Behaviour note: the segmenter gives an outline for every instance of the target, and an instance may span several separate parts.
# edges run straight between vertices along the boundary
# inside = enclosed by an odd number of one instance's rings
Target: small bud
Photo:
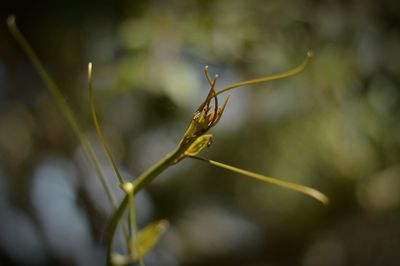
[[[130,182],[127,182],[119,184],[120,188],[126,193],[129,194],[133,192],[134,188],[133,184]]]
[[[129,256],[122,255],[116,252],[113,252],[111,255],[111,257],[112,265],[119,266],[127,265],[128,264],[133,262],[134,260],[131,256],[127,255]]]
[[[213,136],[210,134],[205,134],[207,135],[203,135],[197,138],[192,144],[185,152],[185,156],[194,156],[201,152],[202,150],[211,145]]]

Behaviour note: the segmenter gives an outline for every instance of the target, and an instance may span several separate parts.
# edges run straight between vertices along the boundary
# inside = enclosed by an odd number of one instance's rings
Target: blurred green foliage
[[[108,141],[126,176],[134,178],[172,149],[180,137],[197,103],[206,95],[208,86],[202,72],[205,63],[209,65],[211,72],[220,73],[220,86],[289,69],[301,62],[306,51],[311,48],[316,58],[310,68],[300,76],[233,92],[224,118],[214,131],[215,143],[207,152],[207,157],[272,176],[313,186],[327,194],[333,203],[327,209],[299,194],[268,186],[195,162],[185,162],[156,179],[137,201],[139,226],[163,217],[170,221],[171,227],[158,247],[146,258],[149,265],[397,265],[399,260],[400,154],[399,99],[400,65],[400,5],[395,1],[237,1],[216,0],[212,1],[95,1],[85,3],[70,1],[2,4],[1,18],[15,12],[21,28],[61,87],[103,160],[105,171],[111,172],[91,125],[86,90],[86,63],[91,60],[96,66],[94,85],[99,118]],[[95,265],[104,261],[104,243],[101,238],[110,209],[91,168],[82,155],[82,149],[29,62],[17,47],[3,23],[0,29],[0,262],[6,265],[50,264],[65,265]]]

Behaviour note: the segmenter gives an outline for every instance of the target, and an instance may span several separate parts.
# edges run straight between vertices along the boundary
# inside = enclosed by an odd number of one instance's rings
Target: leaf
[[[100,126],[98,122],[95,105],[92,84],[92,76],[93,78],[92,72],[93,66],[92,68],[92,63],[88,63],[88,89],[89,99],[90,109],[94,126],[95,126],[96,133],[102,146],[106,153],[109,160],[112,165],[113,169],[115,173],[119,183],[123,185],[124,181],[117,167],[114,159],[110,149],[107,144],[101,130]]]
[[[293,183],[270,177],[255,173],[222,163],[200,157],[194,156],[190,156],[192,158],[207,162],[212,165],[234,172],[256,179],[279,186],[292,190],[305,194],[317,200],[325,205],[329,205],[329,198],[325,195],[317,190],[309,187],[298,184]]]
[[[44,67],[38,56],[18,28],[16,23],[15,16],[12,15],[7,18],[7,24],[10,31],[13,36],[34,67],[40,77],[67,121],[80,142],[86,154],[93,166],[106,193],[113,207],[116,208],[116,200],[113,194],[110,186],[102,170],[101,169],[99,160],[91,144],[87,139],[78,123],[76,116],[62,94],[60,89]]]
[[[141,257],[142,257],[152,249],[158,242],[163,234],[165,233],[169,226],[169,222],[166,220],[161,220],[152,223],[146,226],[146,227],[139,231],[138,235],[135,240],[133,244],[134,251],[133,253],[136,260]]]
[[[311,51],[307,51],[307,56],[303,63],[295,68],[291,70],[273,75],[255,79],[241,82],[234,84],[219,90],[216,94],[217,95],[233,89],[245,86],[263,83],[275,80],[283,79],[289,77],[296,75],[304,71],[311,62],[312,60],[313,55]]]

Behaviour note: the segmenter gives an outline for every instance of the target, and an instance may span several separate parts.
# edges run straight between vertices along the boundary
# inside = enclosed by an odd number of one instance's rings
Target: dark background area
[[[5,20],[9,14],[15,14],[20,28],[60,87],[93,145],[117,194],[121,197],[113,172],[97,140],[91,121],[87,96],[87,62],[94,62],[94,87],[99,119],[108,142],[125,177],[133,179],[173,149],[184,132],[194,110],[207,93],[208,86],[203,74],[203,65],[209,65],[211,73],[220,73],[218,88],[240,81],[288,70],[301,63],[310,48],[315,56],[312,65],[299,76],[232,91],[231,100],[220,123],[213,131],[215,143],[203,153],[206,157],[264,174],[317,188],[331,198],[328,208],[303,195],[266,184],[194,161],[184,161],[161,175],[137,197],[137,212],[140,228],[156,219],[167,219],[172,225],[156,248],[145,257],[146,265],[301,265],[305,266],[378,265],[398,265],[400,260],[400,26],[400,4],[396,1],[229,1],[225,0],[199,1],[2,1],[0,8],[0,265],[103,265],[105,260],[105,233],[111,209],[93,169],[84,156],[80,144],[32,66],[7,29]]]

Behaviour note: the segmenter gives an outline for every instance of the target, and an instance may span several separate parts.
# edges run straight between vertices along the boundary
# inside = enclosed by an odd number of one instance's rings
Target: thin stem
[[[112,245],[116,231],[118,224],[118,223],[122,217],[122,216],[129,201],[129,199],[128,195],[125,195],[125,196],[113,214],[109,223],[107,233],[107,258],[106,258],[108,266],[112,266]]]
[[[105,151],[108,157],[108,158],[112,165],[114,171],[120,184],[123,184],[124,181],[118,169],[114,160],[111,152],[107,144],[106,143],[101,131],[98,121],[94,102],[92,83],[93,72],[92,63],[88,63],[88,84],[89,102],[92,119],[95,127],[96,133],[99,139],[101,144]],[[128,226],[124,223],[123,230],[123,231],[127,247],[128,247],[129,250],[129,242],[130,244],[129,237]]]
[[[134,184],[134,192],[136,193],[139,191],[149,183],[166,169],[176,163],[174,161],[184,152],[184,151],[185,150],[179,147],[176,149],[171,153],[166,156],[152,167],[136,179],[135,180],[133,184]]]
[[[327,196],[316,190],[312,188],[305,186],[285,181],[266,176],[255,173],[245,170],[232,166],[222,163],[204,158],[196,156],[189,156],[191,158],[206,162],[214,166],[218,167],[234,172],[256,179],[276,185],[305,194],[317,200],[325,205],[329,205],[329,200]]]
[[[218,99],[217,98],[217,94],[215,90],[215,86],[217,81],[219,77],[219,76],[217,73],[212,81],[211,79],[210,89],[208,94],[206,98],[203,102],[198,108],[197,111],[202,111],[205,106],[208,105],[211,99],[212,98]]]
[[[134,240],[135,236],[137,239],[138,235],[138,229],[136,220],[135,205],[135,197],[133,187],[132,188],[128,193],[129,203],[129,218],[132,235],[131,233],[131,245],[134,245]],[[140,266],[144,266],[144,264],[143,257],[138,253],[137,253],[139,257],[139,262]],[[138,248],[135,246],[131,246],[130,251],[132,256],[134,254],[133,251],[137,251],[134,249]]]
[[[213,125],[217,124],[220,120],[223,114],[227,104],[230,98],[230,95],[228,95],[225,99],[222,107],[221,110],[220,114],[218,115],[216,119],[213,123]]]
[[[313,56],[311,51],[307,51],[307,56],[305,60],[302,64],[295,68],[291,70],[273,75],[261,78],[246,81],[237,83],[224,88],[218,91],[217,94],[218,95],[232,89],[249,85],[252,85],[280,79],[286,78],[300,73],[306,69],[306,68],[311,62]]]
[[[89,99],[90,107],[92,118],[95,128],[97,135],[111,163],[118,180],[120,184],[121,184],[125,183],[118,169],[114,160],[111,152],[104,138],[99,125],[96,112],[94,101],[92,83],[92,63],[88,63],[88,85]]]
[[[102,171],[97,157],[92,147],[80,128],[73,113],[58,87],[53,80],[48,74],[43,65],[34,51],[28,43],[16,25],[14,16],[9,16],[7,19],[7,24],[10,31],[33,65],[42,80],[51,94],[54,100],[67,120],[78,139],[82,145],[85,152],[94,167],[108,198],[114,209],[116,208],[116,200],[111,189],[109,184]]]
[[[214,103],[214,115],[212,120],[210,124],[211,125],[213,125],[215,122],[217,118],[218,107],[218,98],[216,94],[215,87],[216,82],[218,78],[218,75],[215,75],[215,77],[212,82],[211,89],[213,95]]]
[[[209,68],[207,64],[204,69],[204,73],[207,80],[210,86],[212,86],[212,80],[208,70]]]
[[[138,192],[149,183],[156,177],[169,167],[175,164],[175,162],[183,153],[186,149],[188,144],[184,145],[180,145],[172,152],[166,156],[140,176],[134,181],[133,186],[133,193],[134,195]],[[107,265],[112,266],[111,254],[112,256],[112,245],[118,224],[129,202],[129,197],[127,194],[123,199],[111,218],[107,233]]]

